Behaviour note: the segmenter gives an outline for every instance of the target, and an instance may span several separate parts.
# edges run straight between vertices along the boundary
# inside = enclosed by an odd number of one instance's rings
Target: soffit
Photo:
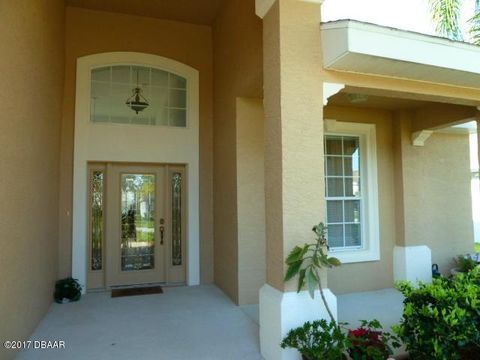
[[[371,95],[366,95],[364,99],[359,102],[352,102],[350,95],[356,95],[359,93],[353,92],[348,92],[348,87],[346,90],[336,94],[329,98],[328,105],[347,106],[351,106],[365,108],[373,108],[391,111],[402,110],[412,110],[431,105],[435,105],[435,102],[421,101],[410,99],[394,98]]]
[[[210,25],[214,20],[224,0],[66,0],[66,4],[70,6],[103,11],[158,18],[204,25]]]

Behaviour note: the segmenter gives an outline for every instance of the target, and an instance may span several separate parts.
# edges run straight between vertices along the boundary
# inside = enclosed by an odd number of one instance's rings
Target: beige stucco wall
[[[438,133],[434,133],[426,142],[424,147],[413,147],[410,142],[404,142],[402,150],[403,172],[403,201],[405,225],[404,242],[406,246],[427,245],[432,251],[432,262],[438,264],[443,273],[448,274],[451,267],[453,267],[452,258],[457,255],[472,252],[474,243],[471,198],[471,178],[469,158],[469,136],[465,134],[461,135]]]
[[[237,213],[238,235],[238,262],[239,304],[256,304],[259,300],[259,290],[265,282],[266,274],[265,251],[266,244],[265,239],[265,203],[264,168],[264,123],[263,104],[261,99],[255,99],[237,98],[236,105],[236,142],[237,192],[237,203],[238,209]]]
[[[411,128],[415,118],[415,111],[404,111],[396,112],[384,110],[335,106],[327,106],[324,111],[325,118],[352,122],[375,123],[377,132],[377,147],[381,256],[381,261],[352,264],[345,264],[328,272],[329,287],[337,294],[378,289],[393,286],[393,249],[396,244],[400,246],[428,245],[432,251],[432,261],[439,264],[441,268],[446,274],[451,266],[452,257],[458,254],[471,252],[473,248],[473,229],[471,207],[468,135],[434,133],[422,148],[411,145]]]
[[[239,278],[238,245],[237,202],[236,136],[236,97],[262,98],[262,32],[261,21],[254,13],[255,0],[230,0],[225,2],[213,26],[214,64],[214,160],[215,246],[215,283],[231,297],[235,302],[239,302],[238,287]]]
[[[263,20],[264,40],[264,91],[265,129],[265,176],[267,180],[265,188],[266,196],[267,283],[280,291],[288,291],[295,290],[297,285],[295,279],[286,284],[283,280],[286,269],[285,259],[294,247],[313,240],[312,227],[324,219],[325,213],[323,147],[323,84],[320,71],[322,66],[321,51],[319,40],[319,5],[309,2],[289,0],[280,0],[275,2]],[[323,287],[327,285],[324,275]]]
[[[327,106],[324,110],[324,119],[334,119],[338,121],[370,123],[376,124],[378,187],[380,243],[380,261],[345,264],[338,268],[327,271],[329,288],[337,294],[360,291],[364,291],[390,287],[393,285],[393,251],[395,244],[396,227],[395,222],[395,197],[393,155],[393,142],[392,113],[385,110],[335,106]]]
[[[0,338],[2,342],[6,340],[25,340],[49,308],[53,298],[54,282],[57,277],[58,253],[58,219],[57,215],[58,201],[58,174],[60,127],[64,70],[64,6],[61,0],[42,1],[32,0],[2,1],[0,16],[0,41],[4,46],[0,60],[1,75],[0,92],[0,143],[2,149],[0,159],[0,226],[2,233],[0,244]],[[14,358],[15,351],[7,351],[0,346],[0,359]]]
[[[98,53],[116,51],[134,51],[158,55],[176,60],[191,66],[199,71],[200,79],[200,220],[201,282],[206,283],[213,281],[213,125],[212,94],[213,90],[212,67],[212,32],[210,27],[144,17],[66,7],[66,58],[64,104],[64,109],[62,126],[60,194],[60,239],[59,254],[60,264],[59,273],[62,277],[71,273],[71,231],[73,147],[76,59],[81,56]]]

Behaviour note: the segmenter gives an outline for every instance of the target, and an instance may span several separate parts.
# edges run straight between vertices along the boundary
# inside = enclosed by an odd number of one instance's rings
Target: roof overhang
[[[328,70],[334,70],[424,81],[474,88],[480,88],[480,47],[470,44],[427,35],[350,20],[341,20],[322,24],[322,40],[324,67]]]

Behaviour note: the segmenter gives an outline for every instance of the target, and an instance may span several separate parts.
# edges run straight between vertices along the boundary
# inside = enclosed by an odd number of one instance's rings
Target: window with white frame
[[[361,226],[361,208],[360,155],[360,140],[358,136],[347,136],[327,135],[325,138],[325,159],[327,218],[328,233],[329,245],[332,250],[354,248],[358,248],[362,246]]]
[[[126,65],[115,65],[95,68],[91,70],[91,108],[90,121],[96,123],[107,123],[180,127],[187,127],[187,79],[171,72],[146,66]],[[137,112],[128,102],[136,100],[145,104]]]
[[[378,207],[375,125],[371,124],[365,124],[341,122],[326,120],[326,129],[324,145],[325,171],[326,217],[329,250],[343,262],[355,262],[379,260]]]

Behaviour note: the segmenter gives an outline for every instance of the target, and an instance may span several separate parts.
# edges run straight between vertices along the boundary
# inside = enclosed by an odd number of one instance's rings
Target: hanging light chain
[[[137,114],[145,109],[149,106],[149,102],[148,101],[142,94],[142,89],[140,88],[139,81],[139,69],[137,69],[137,86],[133,89],[132,90],[132,95],[127,99],[126,104],[127,106],[133,110]]]

